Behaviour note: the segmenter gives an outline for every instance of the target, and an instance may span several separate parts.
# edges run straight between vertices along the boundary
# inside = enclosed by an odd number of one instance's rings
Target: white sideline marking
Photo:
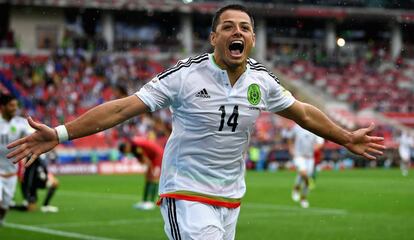
[[[86,226],[90,227],[97,226],[101,226],[110,225],[110,226],[127,224],[136,223],[154,223],[161,222],[163,221],[161,217],[159,218],[154,218],[134,219],[123,219],[108,221],[100,221],[80,222],[71,222],[61,223],[41,224],[35,226],[52,227],[73,227]]]
[[[303,209],[299,207],[295,206],[281,205],[265,203],[251,203],[242,201],[242,207],[260,209],[274,210],[285,211],[293,211],[297,212],[306,213],[321,214],[344,215],[348,213],[346,210],[342,209],[323,208],[319,208],[311,207],[307,209]],[[140,198],[140,195],[117,194],[98,193],[69,191],[62,191],[58,193],[62,195],[75,196],[79,196],[77,197],[85,196],[98,198],[102,199],[103,198],[119,199],[126,200],[135,200]]]
[[[23,230],[27,231],[43,233],[51,235],[60,236],[77,239],[90,240],[116,240],[111,238],[106,238],[93,236],[76,233],[50,229],[33,226],[19,224],[11,223],[7,223],[8,222],[4,223],[5,227]]]
[[[60,192],[59,190],[59,195],[63,195],[79,197],[84,197],[84,196],[102,199],[103,198],[108,199],[127,200],[137,200],[141,198],[141,196],[137,194],[138,195],[124,194],[114,194],[108,193],[88,192],[83,192],[71,191],[61,190]]]
[[[254,218],[273,217],[276,215],[298,213],[302,214],[343,215],[347,214],[347,210],[337,209],[330,209],[316,208],[302,209],[298,206],[275,205],[271,204],[247,203],[242,206],[248,208],[267,210],[275,210],[275,212],[268,212],[264,213],[260,212],[243,214],[244,217]],[[66,228],[84,226],[90,227],[101,226],[112,226],[129,224],[136,223],[162,223],[163,221],[161,217],[159,218],[147,218],[127,219],[123,219],[108,221],[100,221],[78,222],[54,223],[36,225],[36,226],[47,227],[62,227]]]
[[[342,209],[319,208],[311,207],[307,209],[303,209],[298,206],[294,206],[280,205],[273,204],[253,203],[243,203],[243,201],[241,207],[259,209],[269,210],[286,211],[293,212],[310,213],[317,214],[338,215],[344,215],[348,213],[346,210]]]

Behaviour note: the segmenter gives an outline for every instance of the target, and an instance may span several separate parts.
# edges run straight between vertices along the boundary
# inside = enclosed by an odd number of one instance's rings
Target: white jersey
[[[31,133],[32,129],[28,123],[26,119],[18,116],[13,117],[10,121],[6,121],[0,114],[0,174],[8,174],[17,172],[17,165],[15,164],[9,159],[6,156],[9,151],[6,146],[10,143],[22,137]]]
[[[411,149],[409,148],[413,147],[414,143],[414,137],[410,136],[407,132],[403,132],[399,138],[398,140],[399,142],[399,154],[403,161],[409,161],[411,157]]]
[[[296,125],[292,128],[291,133],[291,138],[294,138],[294,150],[293,148],[294,153],[293,153],[295,158],[299,157],[300,158],[310,159],[314,159],[314,148],[316,144],[322,144],[324,143],[324,139],[303,128],[298,125]]]
[[[167,107],[171,108],[173,130],[165,148],[160,183],[160,196],[167,194],[177,194],[186,195],[185,199],[190,200],[200,197],[227,199],[232,200],[241,198],[245,192],[245,184],[244,180],[245,164],[243,155],[248,146],[250,133],[257,118],[262,110],[277,112],[285,109],[293,104],[295,100],[290,93],[281,86],[275,76],[254,60],[249,59],[247,69],[232,87],[226,71],[219,68],[214,61],[212,54],[205,54],[181,61],[174,67],[158,75],[149,82],[135,94],[153,111]]]

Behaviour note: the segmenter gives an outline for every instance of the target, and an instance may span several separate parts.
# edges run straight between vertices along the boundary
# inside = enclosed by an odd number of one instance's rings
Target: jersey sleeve
[[[321,136],[316,135],[316,143],[319,144],[323,144],[324,142],[324,138],[320,137]]]
[[[267,99],[266,100],[267,110],[275,113],[283,110],[291,106],[295,101],[295,99],[290,92],[283,87],[278,81],[271,77],[266,76],[269,88],[268,93]]]
[[[152,80],[147,83],[137,92],[134,94],[137,96],[147,105],[152,112],[160,109],[168,107],[176,102],[176,98],[177,98],[180,87],[180,79],[179,74],[174,74],[176,75],[171,75],[160,80],[158,77],[154,77]]]

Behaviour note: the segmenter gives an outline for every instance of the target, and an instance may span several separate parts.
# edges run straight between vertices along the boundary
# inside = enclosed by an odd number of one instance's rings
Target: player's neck
[[[241,70],[243,71],[231,71],[227,70],[228,77],[230,82],[233,87],[234,85],[243,73],[244,73],[245,69]]]
[[[217,67],[218,66],[220,69],[225,70],[226,70],[229,80],[232,86],[235,84],[240,77],[246,70],[247,67],[246,66],[247,63],[238,65],[236,66],[230,66],[222,61],[218,60],[214,53],[213,56],[213,60]]]

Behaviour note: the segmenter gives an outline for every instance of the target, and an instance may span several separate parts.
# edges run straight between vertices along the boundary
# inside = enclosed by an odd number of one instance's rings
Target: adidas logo
[[[205,88],[203,90],[199,91],[196,95],[196,97],[206,98],[210,98],[210,96]]]

